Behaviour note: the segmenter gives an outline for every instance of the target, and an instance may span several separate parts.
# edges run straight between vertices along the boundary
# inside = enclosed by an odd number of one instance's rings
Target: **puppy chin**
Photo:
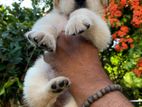
[[[75,10],[75,1],[73,0],[68,1],[70,0],[54,0],[54,5],[55,9],[61,13],[66,14],[64,15],[69,15],[71,12]]]

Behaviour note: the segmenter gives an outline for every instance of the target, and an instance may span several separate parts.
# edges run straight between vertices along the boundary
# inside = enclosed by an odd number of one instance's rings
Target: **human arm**
[[[83,103],[87,98],[89,96],[95,93],[96,91],[101,89],[107,86],[108,85],[112,84],[112,83],[106,74],[103,68],[102,67],[99,57],[97,49],[90,43],[79,36],[77,37],[67,37],[63,35],[58,39],[56,54],[55,52],[53,55],[53,57],[50,57],[51,59],[47,59],[45,55],[45,60],[48,60],[51,64],[60,74],[70,78],[72,82],[72,85],[70,89],[71,92],[80,107],[81,107]],[[113,91],[115,92],[110,92],[110,93],[104,96],[95,102],[93,103],[91,107],[134,107],[122,93],[118,91]]]

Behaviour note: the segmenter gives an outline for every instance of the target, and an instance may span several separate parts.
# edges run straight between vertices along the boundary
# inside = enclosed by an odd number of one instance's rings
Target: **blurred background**
[[[0,107],[22,107],[23,105],[22,101],[23,81],[24,76],[27,70],[33,63],[40,54],[44,52],[36,48],[31,46],[29,42],[24,38],[24,33],[30,30],[34,22],[38,19],[43,16],[47,13],[52,9],[52,0],[0,0]],[[127,98],[131,100],[135,105],[135,107],[142,107],[142,0],[110,0],[109,6],[104,8],[105,12],[103,18],[108,24],[111,30],[112,34],[113,42],[109,48],[100,54],[100,57],[102,61],[102,64],[106,72],[114,83],[120,84],[123,88],[123,92]]]

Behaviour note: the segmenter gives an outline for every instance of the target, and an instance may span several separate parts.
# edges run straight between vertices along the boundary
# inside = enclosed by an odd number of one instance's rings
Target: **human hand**
[[[56,52],[51,54],[50,56],[46,55],[45,56],[45,60],[52,65],[52,66],[59,74],[67,77],[71,79],[72,85],[70,89],[70,90],[72,94],[75,98],[79,106],[80,107],[87,98],[89,96],[95,93],[96,91],[101,89],[113,83],[111,82],[106,74],[103,69],[100,61],[97,49],[90,43],[79,36],[73,37],[68,37],[63,34],[62,35],[58,40],[57,44],[57,48]],[[91,106],[95,107],[134,107],[128,101],[120,92],[116,91],[114,92],[112,92],[106,95],[97,101]]]

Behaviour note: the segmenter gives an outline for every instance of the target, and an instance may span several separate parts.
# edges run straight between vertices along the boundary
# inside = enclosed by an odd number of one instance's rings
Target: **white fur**
[[[111,35],[109,29],[107,25],[100,16],[99,16],[93,12],[89,10],[84,8],[85,9],[79,9],[70,14],[70,19],[67,24],[65,31],[66,34],[69,35],[74,34],[78,34],[80,30],[81,32],[83,29],[84,33],[81,35],[92,42],[98,49],[102,51],[103,50],[107,48],[111,41]],[[90,25],[90,27],[88,30],[85,25],[85,24]]]
[[[66,15],[67,15],[73,11],[75,7],[75,1],[73,0],[68,1],[70,0],[60,0],[60,4],[58,9],[55,9],[58,11]]]
[[[54,51],[56,51],[56,40],[60,33],[64,30],[67,35],[77,34],[81,33],[82,36],[92,42],[92,44],[98,48],[99,50],[103,50],[107,48],[111,41],[111,37],[109,29],[106,23],[102,20],[100,16],[101,16],[103,12],[103,8],[102,4],[107,4],[106,0],[86,0],[86,8],[79,9],[75,10],[75,0],[59,0],[59,4],[53,7],[55,8],[48,14],[37,21],[34,25],[31,31],[27,32],[25,36],[29,39],[30,42],[34,44],[39,46],[43,46],[47,47],[47,50]],[[28,106],[33,107],[52,107],[53,105],[56,101],[57,97],[61,95],[67,88],[68,90],[68,85],[70,85],[70,80],[69,79],[65,77],[57,76],[52,68],[48,63],[44,62],[43,56],[41,56],[41,57],[37,59],[34,65],[27,71],[24,81],[24,99]],[[69,84],[62,87],[62,91],[58,93],[53,92],[53,88],[51,88],[53,84],[55,84],[59,85],[59,83],[64,81],[68,81],[69,83]],[[77,105],[73,97],[72,96],[65,98],[69,101],[62,107],[77,107]],[[56,0],[53,1],[56,2]]]
[[[42,45],[42,44],[47,46],[49,48],[53,49],[54,52],[56,48],[56,40],[58,35],[62,30],[63,28],[64,30],[65,25],[67,22],[67,17],[56,12],[55,11],[54,9],[53,12],[52,12],[38,20],[34,25],[31,31],[27,32],[25,36],[28,38],[29,34],[30,36],[30,37],[34,39],[35,38],[38,42],[37,46],[38,44],[38,46]],[[30,42],[32,42],[32,44],[36,44],[34,43],[33,42],[33,41],[30,40]]]
[[[45,62],[43,58],[43,55],[36,60],[36,61],[33,67],[29,68],[25,77],[24,86],[24,99],[28,106],[33,107],[51,107],[53,105],[57,98],[61,93],[53,93],[51,87],[52,84],[56,82],[56,83],[62,81],[62,80],[66,80],[71,81],[66,77],[61,76],[57,77],[54,76],[56,76],[53,70],[50,65]],[[71,99],[69,100],[73,102],[73,98],[69,98]],[[74,101],[74,105],[76,104]],[[50,78],[51,77],[53,78]],[[69,84],[70,86],[70,83]]]

